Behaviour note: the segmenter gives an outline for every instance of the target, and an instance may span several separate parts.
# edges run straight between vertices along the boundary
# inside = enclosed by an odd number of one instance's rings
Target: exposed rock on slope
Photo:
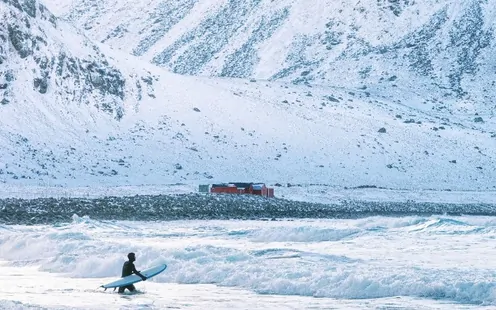
[[[496,72],[492,69],[495,62],[495,0],[483,1],[474,0],[464,1],[450,0],[396,1],[368,0],[352,3],[348,1],[318,0],[309,5],[307,1],[278,1],[264,0],[234,1],[216,0],[206,3],[195,0],[157,0],[149,2],[108,0],[104,1],[78,0],[71,1],[71,5],[62,3],[58,0],[47,0],[50,5],[57,6],[58,13],[86,30],[91,37],[181,74],[204,75],[278,80],[349,87],[378,87],[390,94],[393,87],[412,89],[438,101],[464,98],[476,106],[479,114],[494,110]],[[133,12],[143,12],[138,19]],[[435,107],[445,107],[442,102]]]
[[[50,99],[68,104],[93,105],[97,108],[108,113],[117,119],[123,118],[123,103],[126,79],[120,71],[109,63],[106,57],[98,47],[82,36],[73,34],[76,30],[65,24],[59,25],[57,19],[38,1],[3,0],[0,22],[0,39],[3,43],[0,47],[0,57],[2,64],[0,85],[0,96],[2,104],[17,104],[21,101],[32,100],[26,93],[20,94],[13,91],[15,83],[31,85],[31,89],[41,94],[51,94]],[[68,40],[74,40],[77,52],[66,46]]]

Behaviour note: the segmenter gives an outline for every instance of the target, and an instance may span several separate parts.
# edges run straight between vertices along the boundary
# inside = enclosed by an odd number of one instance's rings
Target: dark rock
[[[378,132],[381,133],[386,133],[386,129],[383,127],[379,129]]]
[[[141,80],[147,84],[151,86],[153,84],[153,80],[151,76],[150,78],[149,76],[147,77],[141,77]]]
[[[41,57],[34,57],[35,61],[39,66],[42,70],[46,70],[48,68],[49,62],[48,58],[45,56]]]
[[[24,0],[22,4],[22,7],[24,11],[25,12],[30,16],[34,18],[36,17],[36,0]]]
[[[117,97],[122,100],[124,99],[124,94],[125,80],[120,71],[114,68],[110,67],[106,67],[101,64],[94,62],[90,62],[92,63],[87,63],[87,67],[86,75],[92,86],[99,90],[103,94],[109,94]],[[111,108],[106,111],[112,112]]]
[[[57,27],[56,18],[54,15],[49,12],[43,4],[39,3],[38,7],[40,15],[42,20],[48,20],[55,28]]]
[[[11,70],[7,70],[7,72],[5,74],[5,80],[8,82],[12,82],[14,79],[14,72]]]
[[[332,96],[330,95],[326,96],[323,97],[329,101],[339,103],[340,101]]]
[[[33,54],[33,44],[31,36],[21,31],[17,25],[13,25],[13,26],[9,24],[8,29],[9,37],[12,45],[16,51],[17,51],[21,58],[25,58]]]
[[[42,78],[35,78],[33,82],[34,86],[34,88],[38,90],[41,94],[45,94],[47,92],[48,86],[48,82],[46,77]]]
[[[4,2],[11,5],[21,11],[23,11],[22,7],[19,1],[20,0],[3,0],[3,2]]]
[[[485,122],[484,121],[482,117],[476,117],[475,119],[474,117],[474,122],[479,123]]]
[[[378,186],[374,185],[360,185],[352,188],[355,189],[375,189],[379,188]]]
[[[195,107],[193,110],[197,112],[201,112],[199,111],[201,110]]]
[[[310,74],[310,71],[303,71],[301,74],[301,76],[306,76]]]

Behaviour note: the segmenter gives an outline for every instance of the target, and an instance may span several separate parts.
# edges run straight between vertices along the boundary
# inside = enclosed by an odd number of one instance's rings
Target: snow
[[[490,117],[483,123],[474,123],[471,114],[480,107],[470,100],[450,101],[456,114],[431,109],[431,104],[421,104],[430,98],[426,93],[400,85],[385,90],[382,85],[371,85],[366,89],[322,85],[296,85],[282,81],[270,81],[176,75],[101,43],[93,43],[80,30],[61,20],[57,20],[57,27],[39,17],[30,22],[40,27],[20,28],[29,33],[44,37],[47,42],[34,56],[22,59],[9,46],[7,68],[13,71],[16,78],[8,87],[12,94],[11,103],[0,107],[3,115],[0,125],[0,137],[2,141],[0,174],[3,196],[12,195],[8,188],[25,188],[26,195],[30,196],[28,189],[62,187],[69,193],[79,188],[164,186],[180,183],[196,189],[199,184],[234,181],[252,181],[269,183],[320,184],[339,189],[367,186],[375,186],[389,190],[421,192],[429,191],[486,192],[494,191],[496,182],[496,147],[490,131],[495,129]],[[36,63],[36,57],[46,55],[60,57],[61,53],[83,63],[88,60],[101,64],[106,71],[117,69],[124,79],[123,100],[111,93],[100,94],[99,90],[87,91],[89,77],[67,74],[63,79],[48,69],[50,75],[48,93],[41,94],[33,88],[32,80],[44,72]],[[97,20],[101,19],[100,13],[109,11],[95,9],[91,16]],[[21,12],[13,11],[16,18],[28,17]],[[109,104],[112,112],[101,110],[104,103]],[[122,111],[122,119],[116,120],[117,111]],[[70,9],[68,5],[59,5],[60,10]],[[4,19],[10,23],[16,23],[17,19]],[[80,5],[73,1],[71,10]],[[71,99],[82,95],[82,101]],[[115,12],[122,12],[118,3]]]
[[[18,126],[32,120],[31,113],[14,113],[1,125],[10,129],[3,134],[8,137],[13,132],[28,139],[35,150],[42,147],[53,152],[61,160],[49,171],[54,177],[36,177],[22,182],[34,185],[53,185],[75,186],[96,184],[119,185],[139,185],[184,182],[221,182],[234,179],[308,183],[321,182],[344,186],[373,185],[394,188],[466,190],[471,189],[493,189],[495,148],[484,133],[454,125],[446,129],[440,137],[430,128],[438,122],[431,116],[422,116],[423,125],[404,124],[393,117],[395,113],[412,114],[405,107],[390,113],[391,103],[384,102],[384,106],[371,105],[359,98],[353,99],[353,110],[346,106],[326,107],[324,111],[316,108],[329,92],[328,88],[291,87],[295,95],[279,85],[254,85],[245,82],[231,83],[174,76],[156,71],[160,84],[155,90],[158,100],[141,104],[135,114],[131,109],[120,124],[109,122],[104,115],[93,116],[97,123],[74,127],[72,122],[47,121],[52,125],[47,128],[45,119],[33,126]],[[16,175],[30,175],[25,167],[37,167],[37,162],[30,157],[8,161],[12,166],[23,163]],[[57,119],[85,119],[71,110],[51,113],[40,110],[36,116],[51,115]],[[112,169],[118,171],[118,176],[100,176],[94,174]],[[354,98],[342,91],[334,90],[332,94],[346,98]],[[120,167],[114,162],[121,158],[129,167]],[[380,127],[388,128],[386,134],[376,133]],[[6,175],[2,175],[4,182],[15,183]],[[179,162],[183,168],[180,172],[173,168]],[[307,91],[311,91],[313,97],[303,99]],[[297,100],[305,100],[305,106],[298,106]],[[45,137],[58,142],[56,148]],[[475,146],[487,155],[480,156]],[[208,180],[204,175],[211,175],[214,179]],[[292,104],[281,103],[283,98]],[[71,147],[76,149],[64,155]],[[458,160],[456,164],[449,163],[454,159]],[[44,158],[45,165],[52,164]],[[407,147],[413,143],[414,149]]]
[[[133,53],[176,72],[196,75],[223,76],[230,63],[239,69],[226,76],[235,76],[242,72],[241,77],[265,80],[270,79],[357,88],[363,86],[380,86],[384,95],[394,99],[394,85],[422,93],[424,99],[435,99],[435,102],[427,102],[428,107],[451,109],[447,101],[468,100],[476,104],[478,113],[494,120],[494,114],[490,108],[492,104],[494,73],[491,67],[494,46],[493,33],[494,0],[486,2],[475,1],[461,2],[453,0],[412,2],[406,1],[393,2],[368,0],[356,4],[346,1],[320,0],[310,7],[303,0],[263,1],[235,3],[221,0],[207,2],[191,0],[169,1],[101,1],[97,4],[87,0],[74,0],[70,7],[60,0],[48,0],[47,5],[57,11],[58,15],[85,29],[86,33],[97,42],[101,41],[127,53]],[[133,12],[143,12],[139,19]],[[388,78],[397,77],[392,84]],[[289,12],[281,17],[281,11]]]

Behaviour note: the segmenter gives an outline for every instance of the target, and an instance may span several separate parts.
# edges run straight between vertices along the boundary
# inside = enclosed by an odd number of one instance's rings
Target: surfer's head
[[[132,252],[127,255],[127,256],[130,261],[133,262],[136,260],[135,255],[135,253],[132,253]]]

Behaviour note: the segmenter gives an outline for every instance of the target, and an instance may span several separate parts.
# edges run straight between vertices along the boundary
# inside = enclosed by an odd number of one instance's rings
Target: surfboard
[[[141,277],[135,274],[134,274],[127,276],[115,281],[111,282],[107,284],[101,285],[101,287],[106,289],[109,288],[115,288],[129,285],[142,281]],[[159,274],[164,271],[167,267],[167,265],[166,264],[162,264],[139,272],[143,275],[148,279],[153,277]]]

